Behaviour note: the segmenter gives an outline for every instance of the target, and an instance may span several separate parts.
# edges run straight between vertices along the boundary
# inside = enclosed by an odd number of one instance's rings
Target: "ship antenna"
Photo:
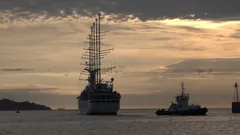
[[[185,90],[184,86],[184,82],[181,83],[182,87],[182,96],[184,93],[184,88]]]
[[[235,87],[235,91],[234,95],[236,92],[236,97],[238,103],[239,101],[238,88],[238,84],[236,82],[234,86]],[[235,94],[234,97],[235,99]]]
[[[101,83],[101,42],[100,39],[101,39],[100,35],[101,37],[100,32],[100,25],[101,15],[99,12],[98,17],[98,34],[99,38],[97,39],[99,39],[98,44],[99,42],[99,49],[98,47],[99,52],[97,53],[99,53],[98,58],[99,56],[99,72],[98,70],[99,74],[99,80]]]
[[[95,34],[94,32],[95,36],[95,47],[96,51],[95,49],[96,59],[97,60],[96,62],[97,76],[96,74],[97,83],[101,83],[101,79],[102,81],[101,76],[101,47],[100,49],[101,43],[101,33],[100,29],[101,31],[100,26],[101,14],[99,13],[97,18],[95,20]]]
[[[105,72],[105,70],[111,70],[116,67],[101,68],[101,60],[105,55],[111,51],[109,50],[114,50],[112,49],[107,49],[101,50],[101,40],[104,35],[105,37],[105,34],[101,34],[106,32],[101,32],[100,26],[101,14],[99,13],[97,18],[95,18],[95,22],[93,22],[91,28],[91,32],[89,36],[88,35],[89,42],[84,42],[87,43],[88,43],[88,49],[83,49],[86,50],[87,50],[82,58],[84,59],[88,59],[88,62],[84,63],[85,66],[87,66],[83,69],[86,70],[81,72],[86,73],[87,71],[89,76],[88,78],[88,82],[92,85],[90,86],[94,86],[97,84],[102,82],[101,73],[101,72]],[[82,65],[81,62],[80,64]]]
[[[96,70],[97,68],[96,74],[96,78],[97,82],[96,80],[97,84],[99,81],[99,70],[98,72],[99,67],[99,63],[100,59],[99,61],[100,58],[98,56],[99,51],[98,48],[98,37],[99,39],[98,34],[98,22],[96,17],[95,22],[95,30],[94,34],[95,38],[95,56],[96,64],[95,62],[96,66]]]

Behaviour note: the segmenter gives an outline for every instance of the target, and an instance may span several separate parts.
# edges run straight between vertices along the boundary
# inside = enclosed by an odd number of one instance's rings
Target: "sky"
[[[239,1],[234,0],[230,2],[223,0],[218,1],[214,0],[210,2],[206,0],[178,0],[151,0],[147,3],[143,0],[138,1],[114,0],[91,1],[83,0],[58,1],[54,0],[25,0],[21,2],[14,0],[0,2],[0,87],[0,98],[8,98],[17,101],[27,101],[43,104],[55,108],[77,109],[77,97],[86,85],[86,81],[78,81],[83,77],[79,74],[84,68],[79,64],[85,62],[81,58],[86,39],[90,31],[90,26],[99,11],[102,15],[102,27],[105,31],[109,31],[103,40],[103,48],[115,48],[108,56],[104,66],[114,65],[116,68],[113,73],[108,74],[106,78],[115,77],[114,88],[122,94],[121,108],[151,108],[168,107],[175,96],[181,91],[181,82],[185,83],[186,92],[190,93],[190,102],[211,108],[229,108],[233,99],[234,82],[239,82],[240,68],[240,11],[237,7]],[[199,69],[205,71],[199,73]]]

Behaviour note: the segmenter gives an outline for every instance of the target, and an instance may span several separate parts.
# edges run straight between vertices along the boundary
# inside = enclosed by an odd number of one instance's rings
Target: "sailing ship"
[[[189,105],[189,94],[186,94],[185,91],[184,87],[184,83],[182,81],[182,87],[181,94],[176,96],[176,103],[172,103],[169,107],[167,111],[159,109],[154,113],[157,115],[206,115],[206,114],[208,110],[205,106],[203,109],[200,105],[193,105],[195,104]]]
[[[235,87],[234,92],[234,101],[232,103],[232,113],[240,113],[240,105],[238,91],[238,84],[236,83],[235,82],[234,89]]]
[[[111,70],[116,67],[101,68],[102,63],[102,59],[108,52],[109,54],[112,49],[107,49],[103,50],[101,47],[102,45],[101,40],[104,32],[101,32],[101,26],[100,24],[101,16],[99,12],[98,16],[95,21],[92,25],[91,27],[91,31],[88,37],[89,40],[87,49],[84,49],[86,54],[81,58],[88,60],[84,63],[85,67],[83,73],[87,73],[88,79],[86,79],[88,82],[87,86],[86,86],[77,98],[78,100],[78,107],[80,114],[93,115],[100,115],[117,114],[120,108],[120,102],[121,96],[119,92],[115,91],[113,86],[114,78],[111,78],[110,81],[105,81],[102,79],[102,75],[104,71],[111,71]]]

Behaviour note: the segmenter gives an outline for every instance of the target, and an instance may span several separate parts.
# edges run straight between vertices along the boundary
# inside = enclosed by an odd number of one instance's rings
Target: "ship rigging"
[[[120,107],[120,100],[121,96],[120,95],[117,91],[113,91],[113,85],[114,77],[113,79],[112,77],[110,81],[103,81],[102,76],[103,72],[107,72],[112,70],[115,66],[104,68],[101,67],[102,63],[102,58],[108,54],[112,49],[102,49],[101,46],[102,46],[101,41],[102,37],[105,36],[105,32],[101,32],[101,26],[100,19],[101,21],[101,16],[102,15],[98,14],[98,18],[95,19],[95,21],[90,28],[91,32],[88,36],[88,42],[85,42],[88,44],[88,48],[84,49],[85,51],[82,58],[88,61],[85,61],[87,62],[80,64],[85,66],[84,71],[80,74],[84,74],[88,75],[87,82],[88,80],[88,84],[77,99],[78,99],[78,104],[79,110],[81,114],[116,114]]]

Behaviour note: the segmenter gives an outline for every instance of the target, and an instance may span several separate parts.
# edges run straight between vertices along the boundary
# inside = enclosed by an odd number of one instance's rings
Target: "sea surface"
[[[240,131],[240,114],[232,114],[230,109],[210,109],[206,116],[154,116],[155,109],[124,109],[126,110],[121,110],[117,116],[95,116],[79,115],[78,111],[74,110],[68,111],[22,111],[18,114],[13,111],[4,111],[0,112],[0,135],[239,135]]]

